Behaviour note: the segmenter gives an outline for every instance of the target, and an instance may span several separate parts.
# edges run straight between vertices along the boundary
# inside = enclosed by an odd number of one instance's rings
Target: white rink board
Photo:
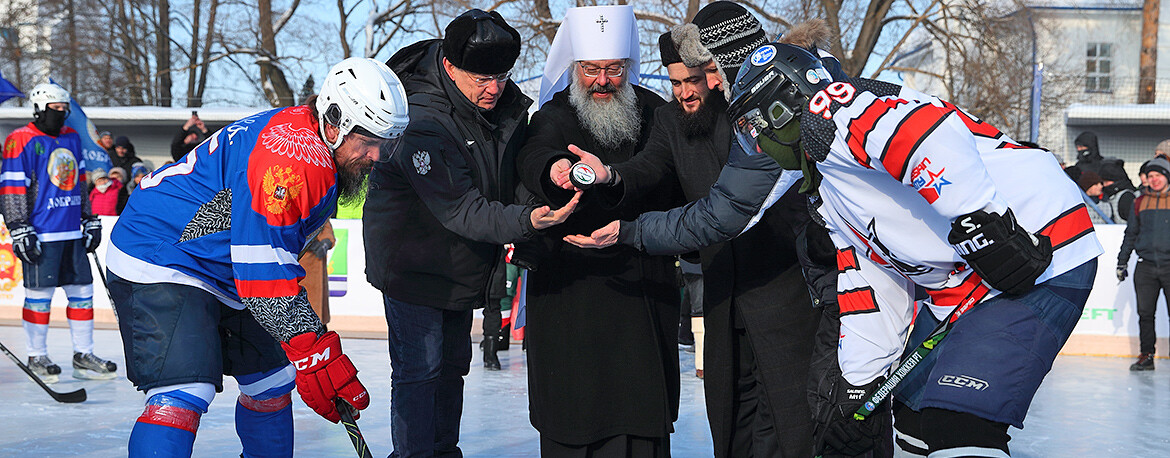
[[[1138,333],[1132,277],[1119,284],[1115,277],[1114,268],[1125,225],[1097,225],[1096,233],[1106,252],[1100,257],[1094,287],[1074,335],[1126,337],[1136,337]],[[330,302],[331,313],[335,319],[346,317],[378,317],[372,324],[383,327],[384,311],[381,293],[367,282],[365,275],[365,256],[363,245],[361,220],[335,219],[331,221],[339,240],[338,247],[330,251],[331,284],[332,294]],[[14,287],[10,279],[0,279],[0,307],[21,307],[23,303],[23,289],[17,281]],[[94,306],[96,310],[111,309],[108,298],[100,281],[95,281]],[[1164,318],[1164,299],[1160,298],[1157,332],[1159,336],[1170,335],[1170,322]],[[116,222],[117,217],[101,217],[106,236],[97,253],[103,260],[109,232]],[[53,308],[64,308],[66,303],[64,293],[58,289],[53,301]],[[1137,259],[1135,254],[1130,260],[1130,274]],[[5,232],[0,239],[1,245],[8,236]],[[345,256],[339,255],[341,249],[345,249]]]
[[[345,257],[339,256],[340,246],[329,253],[331,266],[341,273],[335,275],[331,272],[331,289],[335,290],[330,302],[331,313],[336,316],[378,317],[379,324],[384,318],[382,294],[365,280],[365,261],[360,220],[333,219],[332,224],[341,244],[345,244]],[[24,298],[22,283],[14,278],[12,274],[6,274],[0,281],[0,308],[22,307]],[[112,308],[103,284],[94,269],[94,310],[111,310]],[[105,267],[105,253],[110,233],[118,218],[102,216],[104,238],[96,253]],[[58,288],[51,303],[54,309],[60,308],[62,313],[52,313],[63,317],[67,299],[63,291]],[[11,240],[5,230],[0,238],[0,245],[8,245],[4,250],[0,250],[0,263],[5,257],[3,251],[11,252]]]

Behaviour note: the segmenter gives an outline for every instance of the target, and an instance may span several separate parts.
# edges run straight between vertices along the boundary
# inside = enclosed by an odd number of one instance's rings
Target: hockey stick
[[[965,302],[955,307],[951,312],[929,335],[923,342],[916,347],[907,359],[903,361],[889,378],[868,395],[866,400],[853,415],[855,420],[862,421],[872,414],[875,409],[884,402],[902,380],[906,378],[911,372],[946,336],[953,327],[956,320],[964,313],[978,303],[978,299],[969,296]]]
[[[357,454],[360,458],[373,458],[367,444],[352,414],[352,407],[340,398],[335,398],[334,400],[336,407],[340,414],[341,418],[341,423],[345,428],[354,447]]]
[[[79,403],[87,400],[87,395],[84,388],[72,392],[62,393],[56,392],[52,389],[38,377],[5,346],[0,341],[0,349],[13,361],[34,381],[51,396],[54,400],[64,403]]]
[[[106,292],[109,300],[110,306],[114,314],[116,322],[120,321],[117,313],[116,308],[103,267],[100,262],[95,252],[89,252],[91,258],[95,264],[99,275],[103,284],[103,288]]]

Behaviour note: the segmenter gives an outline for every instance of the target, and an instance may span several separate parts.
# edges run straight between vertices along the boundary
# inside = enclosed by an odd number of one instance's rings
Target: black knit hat
[[[1123,182],[1129,182],[1129,178],[1125,170],[1122,162],[1118,161],[1110,161],[1101,165],[1099,172],[1099,174],[1104,181]]]
[[[443,42],[444,55],[454,66],[469,72],[488,75],[508,72],[514,65],[520,51],[520,34],[507,23],[500,14],[494,11],[489,13],[478,9],[471,9],[457,17],[446,27]]]
[[[713,53],[714,57],[732,81],[741,65],[754,50],[768,41],[758,19],[737,3],[726,1],[717,1],[709,4],[698,12],[691,22],[699,27],[702,44]]]
[[[658,41],[661,59],[661,63],[664,67],[676,63],[681,63],[682,59],[674,42],[671,31],[667,31],[660,36]]]

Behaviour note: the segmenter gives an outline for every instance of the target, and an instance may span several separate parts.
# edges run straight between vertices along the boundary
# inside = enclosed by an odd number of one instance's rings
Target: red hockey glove
[[[319,337],[313,332],[296,335],[287,343],[281,344],[291,362],[297,370],[295,381],[299,393],[303,401],[316,412],[327,420],[337,424],[340,420],[340,416],[332,399],[340,398],[358,410],[365,409],[369,404],[369,396],[366,389],[357,378],[357,371],[347,356],[342,354],[339,337],[335,332],[329,331]],[[359,416],[355,410],[355,419]]]

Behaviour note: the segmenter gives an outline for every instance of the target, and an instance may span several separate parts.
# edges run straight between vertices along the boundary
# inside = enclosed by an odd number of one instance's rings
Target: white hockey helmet
[[[323,140],[325,122],[340,128],[340,134],[334,143],[328,145],[331,150],[339,147],[345,135],[356,130],[364,135],[387,139],[398,139],[409,123],[407,98],[401,81],[384,63],[368,58],[353,57],[344,60],[331,68],[323,83],[316,102]]]
[[[48,104],[53,103],[70,103],[71,98],[69,92],[62,87],[54,83],[43,83],[36,86],[29,94],[29,100],[33,103],[34,113],[38,113],[45,110]]]

